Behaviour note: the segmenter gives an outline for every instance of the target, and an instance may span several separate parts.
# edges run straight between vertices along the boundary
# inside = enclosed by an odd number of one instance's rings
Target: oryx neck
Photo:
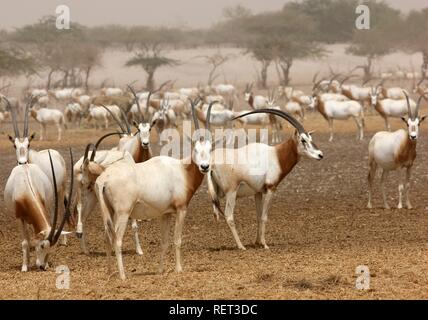
[[[280,179],[279,179],[278,183],[292,170],[299,160],[299,157],[297,147],[297,143],[294,138],[291,138],[286,141],[276,146],[275,147],[277,156],[281,171]]]

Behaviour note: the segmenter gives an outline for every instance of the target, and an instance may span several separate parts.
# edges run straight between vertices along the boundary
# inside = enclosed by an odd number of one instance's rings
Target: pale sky
[[[55,14],[56,5],[64,4],[69,5],[71,12],[71,20],[90,26],[106,24],[141,25],[156,25],[202,27],[209,27],[221,18],[222,10],[225,6],[240,4],[249,8],[255,13],[280,9],[287,0],[36,0],[0,0],[0,28],[10,29],[16,27],[35,22],[42,16]],[[385,0],[391,5],[406,11],[410,9],[416,9],[428,6],[427,0]]]

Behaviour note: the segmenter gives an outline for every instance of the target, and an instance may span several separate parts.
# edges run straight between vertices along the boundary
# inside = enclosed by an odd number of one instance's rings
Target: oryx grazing
[[[28,164],[32,164],[38,166],[41,171],[46,175],[53,186],[53,176],[51,172],[49,157],[51,157],[55,168],[55,173],[58,192],[60,200],[66,204],[71,200],[66,198],[66,186],[67,174],[65,161],[59,152],[53,149],[37,151],[32,149],[30,145],[36,134],[29,135],[28,111],[36,99],[30,99],[27,104],[25,112],[24,121],[23,136],[21,137],[17,122],[17,116],[15,110],[10,107],[9,101],[5,99],[9,107],[12,118],[12,122],[15,138],[9,135],[8,137],[15,149],[17,162],[19,165]],[[62,242],[65,244],[65,237]]]
[[[39,166],[34,164],[18,164],[12,171],[7,181],[4,193],[4,198],[6,207],[10,212],[14,213],[16,218],[20,221],[22,229],[23,239],[22,243],[23,261],[21,271],[24,272],[28,271],[30,261],[30,248],[35,246],[36,256],[36,266],[45,271],[48,267],[48,255],[50,250],[57,242],[61,234],[66,221],[70,213],[70,201],[66,207],[62,219],[57,230],[58,212],[58,196],[55,171],[54,165],[49,150],[48,153],[51,171],[53,179],[53,186],[49,179]],[[34,239],[31,239],[29,226],[33,227]],[[72,193],[73,178],[70,186],[69,199],[71,199]],[[53,216],[51,205],[54,197],[54,205]],[[71,166],[73,160],[72,153],[70,149]]]
[[[126,278],[122,258],[122,240],[126,227],[129,218],[139,219],[152,218],[160,218],[162,231],[160,272],[164,271],[164,262],[169,240],[169,232],[172,215],[176,213],[176,219],[174,235],[174,240],[176,256],[176,272],[182,272],[181,253],[181,237],[184,221],[189,203],[201,183],[205,175],[210,169],[210,159],[212,147],[211,141],[204,135],[200,135],[199,139],[194,143],[191,156],[180,160],[170,157],[162,156],[154,157],[142,163],[136,163],[129,154],[125,154],[125,159],[113,164],[104,170],[94,163],[91,170],[98,171],[103,171],[95,183],[95,190],[101,209],[102,216],[107,237],[107,254],[110,258],[112,245],[115,251],[121,280]],[[200,129],[194,112],[195,130]]]
[[[152,157],[152,151],[150,147],[150,135],[153,124],[144,121],[144,115],[141,115],[142,119],[142,123],[134,123],[137,129],[136,133],[132,134],[131,129],[125,117],[123,117],[124,124],[117,117],[113,117],[121,129],[121,132],[115,132],[104,135],[95,143],[93,152],[89,154],[91,145],[88,145],[84,156],[76,162],[73,172],[77,182],[76,211],[77,209],[77,224],[76,233],[80,241],[82,250],[85,254],[89,254],[86,243],[86,232],[84,232],[84,226],[89,215],[95,207],[97,202],[96,196],[94,192],[94,183],[98,176],[102,171],[97,172],[89,170],[89,166],[94,162],[104,169],[123,158],[125,152],[129,152],[136,163],[144,162]],[[97,151],[100,144],[104,139],[113,135],[117,135],[121,136],[117,147],[111,150],[105,150]],[[138,225],[136,220],[132,220],[132,225],[137,254],[142,255],[143,253],[139,240],[138,233]]]
[[[408,102],[410,105],[410,109],[414,112],[416,108],[416,104],[414,100],[408,98],[405,92],[402,94],[407,98],[403,99],[392,99],[388,98],[384,99],[380,99],[381,91],[379,87],[376,89],[372,89],[371,94],[371,104],[379,114],[385,121],[385,126],[388,131],[391,131],[390,123],[388,118],[391,117],[401,118],[402,117],[408,115]]]
[[[214,212],[217,219],[223,212],[220,207],[219,199],[225,197],[226,205],[224,216],[239,249],[245,250],[236,230],[234,219],[234,210],[236,198],[254,195],[256,203],[256,208],[258,227],[256,242],[268,250],[265,238],[265,231],[268,213],[273,196],[279,184],[295,166],[303,155],[318,160],[323,159],[323,154],[312,141],[311,133],[306,132],[302,125],[291,115],[280,110],[260,109],[238,116],[242,117],[257,113],[266,113],[278,116],[289,122],[296,130],[292,137],[279,145],[272,146],[262,143],[251,143],[238,149],[228,148],[215,149],[211,157],[211,171],[208,177],[208,189],[212,200]]]
[[[268,103],[268,98],[265,97],[260,95],[255,95],[255,97],[252,90],[253,86],[253,83],[249,84],[247,84],[244,93],[244,97],[245,101],[249,104],[251,108],[255,110],[263,108],[266,108]]]
[[[83,116],[83,110],[82,106],[78,103],[69,103],[66,107],[64,113],[66,121],[70,124],[76,125],[80,128],[82,118]]]
[[[378,167],[382,168],[381,186],[383,197],[384,209],[390,209],[386,197],[384,184],[389,172],[393,170],[402,169],[406,170],[405,182],[400,181],[399,186],[399,200],[397,208],[401,210],[402,206],[403,190],[406,197],[406,207],[411,210],[412,206],[409,197],[411,172],[416,156],[416,147],[419,134],[419,126],[426,118],[426,116],[419,117],[419,108],[423,96],[419,97],[416,109],[412,111],[410,100],[406,93],[408,112],[408,118],[403,117],[402,119],[407,125],[407,130],[401,129],[394,132],[388,132],[384,131],[376,133],[369,143],[369,172],[368,179],[369,191],[368,208],[372,208],[372,202],[373,182]]]
[[[63,128],[65,128],[65,119],[63,113],[59,110],[54,109],[42,108],[37,109],[33,107],[29,109],[31,115],[40,126],[40,140],[47,140],[46,129],[48,125],[52,125],[56,126],[57,130],[57,140],[60,141],[62,137]]]
[[[324,100],[322,94],[320,94],[315,87],[314,99],[314,103],[316,108],[323,117],[325,118],[329,125],[330,136],[329,141],[333,141],[334,137],[333,126],[333,120],[346,120],[350,118],[353,118],[357,126],[357,139],[362,140],[364,139],[364,130],[365,124],[363,107],[358,101],[350,100],[341,101],[333,100]]]

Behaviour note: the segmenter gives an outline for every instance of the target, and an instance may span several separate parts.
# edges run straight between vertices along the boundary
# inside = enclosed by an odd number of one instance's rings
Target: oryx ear
[[[93,175],[98,176],[102,174],[105,169],[105,168],[98,164],[94,162],[89,162],[88,167],[89,172]]]
[[[157,119],[153,120],[155,121],[152,121],[151,125],[150,126],[150,130],[156,123]]]
[[[427,115],[425,115],[420,118],[420,123],[422,123],[427,117]]]
[[[9,140],[10,140],[13,144],[15,140],[16,139],[11,136],[12,135],[7,135]]]
[[[34,132],[30,135],[29,140],[30,143],[35,137],[36,135],[36,132]]]
[[[405,117],[401,117],[401,119],[403,122],[407,124],[407,119]]]
[[[134,119],[133,124],[138,130],[138,124]]]
[[[314,130],[311,131],[310,132],[309,130],[308,135],[311,136],[315,133],[317,132]]]

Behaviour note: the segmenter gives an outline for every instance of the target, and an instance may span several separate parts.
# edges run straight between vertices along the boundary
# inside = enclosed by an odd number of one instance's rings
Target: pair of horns
[[[408,109],[408,114],[410,119],[411,118],[413,120],[417,118],[419,114],[420,105],[423,98],[426,98],[425,95],[420,95],[420,96],[417,101],[415,112],[414,115],[411,109],[410,103],[410,99],[406,91],[403,90],[403,94],[405,95]]]
[[[11,105],[9,100],[4,96],[1,97],[6,101],[7,105],[7,109],[10,111],[12,118],[12,122],[13,128],[14,130],[15,138],[20,138],[20,134],[17,122],[17,118],[16,111]],[[27,103],[25,111],[24,119],[24,123],[23,138],[28,137],[28,127],[29,129],[28,122],[28,114],[29,110],[34,104],[37,99],[33,96],[31,95],[28,102]]]
[[[193,120],[194,120],[195,130],[199,130],[200,129],[199,122],[197,118],[195,108],[197,107],[196,106],[203,100],[199,97],[194,100],[188,98],[191,104]],[[206,128],[209,132],[210,128],[210,124],[211,110],[213,105],[219,102],[217,101],[211,101],[208,107],[206,118]]]

